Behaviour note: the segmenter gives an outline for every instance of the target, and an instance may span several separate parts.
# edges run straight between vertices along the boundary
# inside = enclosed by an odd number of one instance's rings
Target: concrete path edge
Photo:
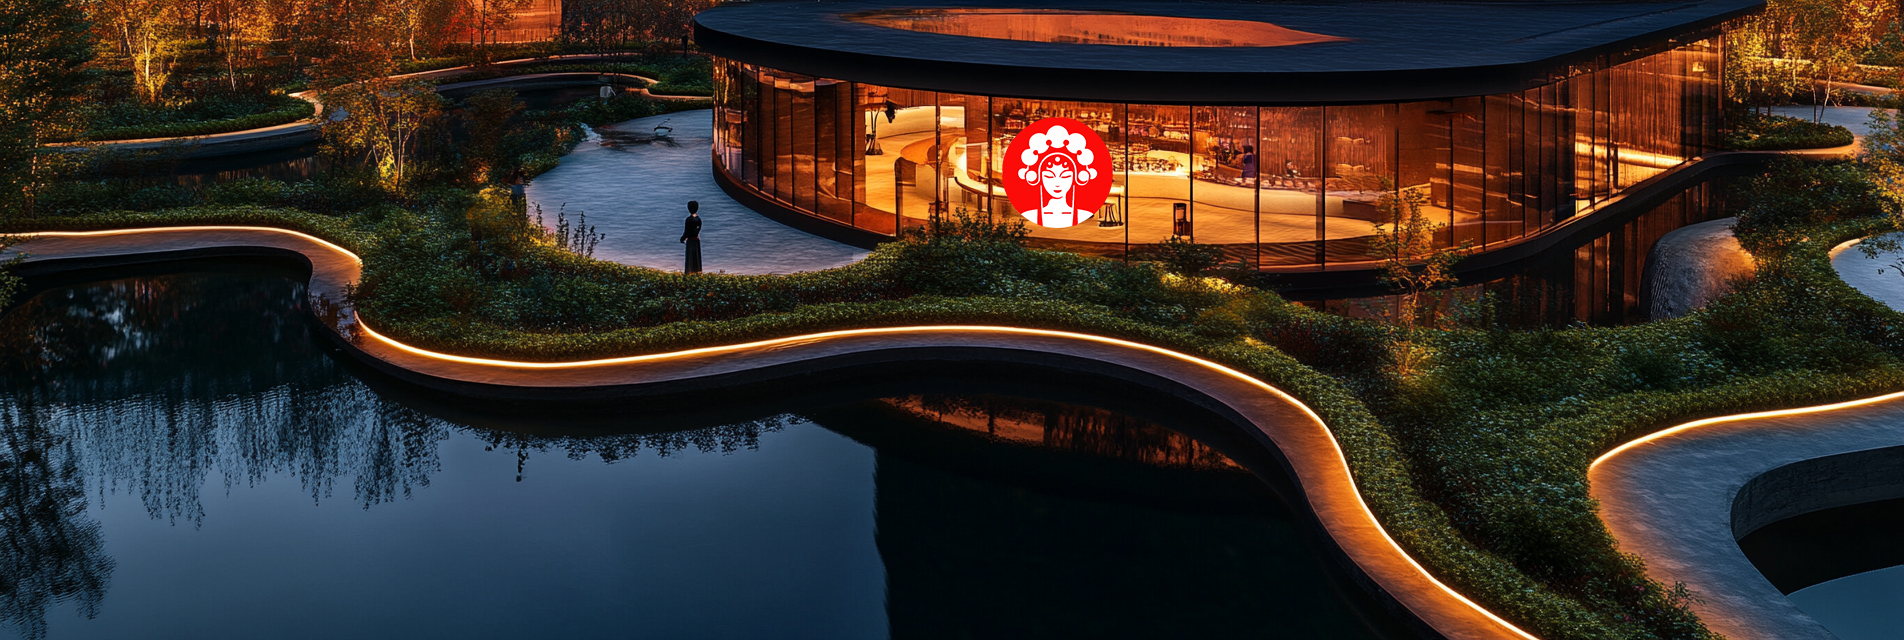
[[[79,150],[97,148],[131,151],[155,150],[175,146],[186,147],[183,157],[196,159],[295,147],[318,139],[320,123],[315,117],[262,128],[203,135],[77,143],[57,143],[44,145],[49,148]],[[639,79],[653,85],[657,80],[631,74],[607,74],[583,72],[566,72],[551,74],[529,74],[525,76],[512,76],[438,86],[437,91],[475,88],[479,86],[502,86],[518,82],[530,83],[575,84],[582,78],[558,78],[550,76],[596,76],[611,75]],[[512,60],[493,63],[493,68],[562,62],[604,61],[643,55],[639,53],[617,54],[581,54]],[[431,80],[453,77],[474,71],[476,67],[472,65],[398,75],[391,77]],[[657,95],[644,88],[638,92],[649,98],[674,101],[710,100],[706,97]],[[290,94],[311,103],[316,113],[321,114],[324,107],[313,90]]]
[[[1589,469],[1590,494],[1600,505],[1600,514],[1622,549],[1644,560],[1649,576],[1667,585],[1683,582],[1698,599],[1690,605],[1710,629],[1732,640],[1833,640],[1836,636],[1799,609],[1752,564],[1736,541],[1769,523],[1818,510],[1904,496],[1904,477],[1894,472],[1904,466],[1904,396],[1904,392],[1833,404],[1710,418],[1682,424],[1623,444],[1594,461]]]
[[[1155,346],[1087,334],[997,326],[909,326],[836,331],[675,352],[576,362],[517,362],[434,353],[389,339],[360,321],[344,293],[362,274],[358,257],[340,246],[300,232],[265,227],[197,226],[78,232],[37,232],[16,249],[28,254],[20,272],[30,276],[79,269],[219,256],[273,256],[300,259],[312,270],[307,291],[312,313],[345,350],[372,367],[423,387],[465,396],[530,399],[620,397],[713,388],[835,367],[916,358],[970,358],[1031,362],[1151,381],[1171,381],[1164,389],[1226,415],[1281,462],[1322,529],[1358,580],[1372,587],[1428,635],[1460,639],[1531,639],[1535,638],[1440,582],[1396,544],[1363,500],[1339,444],[1318,415],[1284,391],[1223,365]]]

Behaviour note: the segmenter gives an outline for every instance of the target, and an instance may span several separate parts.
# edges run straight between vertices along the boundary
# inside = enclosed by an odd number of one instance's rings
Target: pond
[[[1842,640],[1896,640],[1904,628],[1904,546],[1897,544],[1904,529],[1904,497],[1823,509],[1766,525],[1739,540],[1740,547],[1759,570],[1798,607]]]
[[[652,399],[605,406],[494,406],[432,395],[373,373],[336,351],[302,307],[302,273],[268,263],[193,262],[39,280],[0,325],[0,637],[53,638],[949,637],[1102,636],[1393,638],[1409,633],[1350,580],[1309,525],[1289,508],[1287,480],[1244,470],[1275,467],[1214,416],[1177,399],[1073,374],[1061,385],[1017,382],[1050,377],[998,367],[846,373],[809,388],[735,390],[730,398]]]

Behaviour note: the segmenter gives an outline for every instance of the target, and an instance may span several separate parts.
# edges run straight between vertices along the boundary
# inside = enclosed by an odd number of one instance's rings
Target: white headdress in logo
[[[1042,164],[1066,156],[1075,165],[1074,180],[1077,185],[1084,185],[1099,174],[1092,166],[1095,159],[1092,150],[1088,148],[1085,137],[1078,133],[1067,132],[1061,124],[1054,124],[1047,132],[1033,134],[1026,149],[1022,153],[1020,159],[1024,166],[1018,173],[1022,180],[1035,185],[1042,181]]]

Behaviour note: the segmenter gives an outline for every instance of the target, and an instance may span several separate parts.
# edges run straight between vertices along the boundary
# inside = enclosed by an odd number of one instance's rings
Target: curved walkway
[[[440,85],[434,88],[439,93],[464,92],[493,87],[517,85],[530,85],[522,88],[546,88],[572,86],[596,83],[606,78],[612,78],[636,80],[648,85],[657,84],[658,80],[634,74],[589,72],[554,72],[511,76]],[[651,93],[645,85],[631,91],[644,97],[657,100],[680,102],[705,102],[712,99],[705,96],[667,95]]]
[[[45,145],[49,147],[77,149],[95,146],[109,149],[133,151],[160,149],[175,146],[191,146],[184,158],[204,158],[293,147],[317,140],[319,124],[318,117],[262,128],[206,135],[109,141],[85,144],[75,143],[58,143]],[[576,54],[496,62],[491,66],[502,67],[559,62],[581,62],[636,57],[643,54]],[[436,80],[469,73],[477,69],[473,64],[459,67],[395,75],[390,77],[426,80]],[[483,83],[504,84],[515,78],[568,75],[564,74],[529,74],[447,85],[448,87],[465,88]],[[322,104],[312,90],[289,95],[311,102],[318,114],[322,114]],[[653,95],[643,88],[638,91],[648,97],[669,100],[707,100],[703,97]],[[630,74],[601,74],[581,72],[588,76],[616,75],[640,79],[652,84],[655,80]]]
[[[882,360],[957,357],[1022,360],[1172,382],[1180,393],[1229,413],[1260,442],[1280,454],[1326,532],[1355,566],[1404,608],[1444,637],[1466,639],[1533,638],[1437,581],[1401,549],[1375,519],[1361,497],[1339,446],[1319,416],[1288,394],[1240,372],[1200,358],[1144,344],[1078,333],[991,326],[913,326],[837,331],[676,352],[576,362],[516,362],[436,353],[388,339],[360,321],[342,292],[361,275],[358,257],[336,245],[303,233],[260,227],[180,227],[89,232],[31,233],[26,273],[213,255],[272,254],[301,256],[312,265],[309,293],[312,310],[350,352],[368,364],[414,382],[453,393],[525,398],[627,396],[653,389],[709,388]]]
[[[683,269],[685,247],[679,242],[687,200],[699,201],[705,271],[739,274],[793,273],[844,266],[864,259],[868,251],[781,224],[734,200],[716,184],[709,156],[713,143],[712,112],[698,110],[626,121],[602,128],[602,141],[582,143],[561,159],[557,167],[533,179],[525,189],[527,199],[541,208],[545,225],[555,226],[557,210],[564,210],[572,222],[579,211],[586,214],[586,222],[604,235],[593,256],[620,263],[671,271]],[[665,122],[674,130],[666,142],[651,139],[654,127]]]
[[[1667,585],[1682,582],[1703,601],[1691,605],[1710,629],[1733,640],[1827,640],[1836,637],[1793,604],[1747,558],[1736,541],[1767,523],[1813,511],[1904,495],[1904,479],[1890,478],[1891,486],[1858,477],[1858,468],[1826,469],[1796,481],[1803,489],[1770,496],[1751,490],[1755,480],[1797,463],[1846,454],[1904,446],[1904,392],[1838,404],[1722,417],[1688,423],[1627,443],[1596,460],[1589,470],[1591,496],[1601,504],[1601,515],[1623,550],[1644,559],[1649,576]]]
[[[1869,107],[1843,106],[1833,106],[1819,107],[1799,105],[1793,106],[1774,107],[1770,110],[1773,114],[1844,127],[1853,133],[1855,140],[1860,142],[1869,134],[1870,114],[1875,108]]]
[[[1601,503],[1601,515],[1623,550],[1645,559],[1650,577],[1669,585],[1682,581],[1704,601],[1692,606],[1711,629],[1733,639],[1827,639],[1835,636],[1797,607],[1751,564],[1736,541],[1767,523],[1812,511],[1904,495],[1904,478],[1874,481],[1860,477],[1860,468],[1833,469],[1795,480],[1802,490],[1754,491],[1755,482],[1809,461],[1904,446],[1904,392],[1838,404],[1720,417],[1686,423],[1627,443],[1595,460],[1588,473],[1592,496]],[[1872,259],[1853,249],[1860,240],[1837,245],[1831,253],[1833,267],[1849,285],[1897,310],[1904,310],[1904,276],[1888,266],[1904,258],[1904,252],[1889,252]]]
[[[1868,256],[1861,250],[1855,250],[1863,240],[1854,240],[1840,244],[1832,250],[1830,255],[1831,263],[1838,276],[1855,289],[1897,311],[1904,312],[1904,251],[1880,251],[1874,256]],[[1904,240],[1904,235],[1892,234],[1891,240]]]

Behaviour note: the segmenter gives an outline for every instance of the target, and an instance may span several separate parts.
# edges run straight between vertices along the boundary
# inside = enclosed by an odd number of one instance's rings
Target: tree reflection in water
[[[292,278],[237,278],[179,274],[102,282],[51,290],[32,298],[0,319],[0,371],[5,371],[7,402],[32,409],[48,432],[71,441],[89,490],[137,493],[151,517],[200,524],[204,512],[198,494],[214,466],[222,472],[224,488],[251,485],[278,474],[295,476],[314,501],[331,496],[339,479],[353,478],[355,499],[365,507],[394,499],[426,484],[436,465],[435,444],[449,436],[450,427],[403,406],[381,400],[326,357],[302,313],[303,287]]]
[[[61,602],[72,601],[81,615],[89,618],[96,615],[115,563],[104,551],[100,525],[86,515],[86,493],[73,443],[46,428],[34,408],[11,404],[0,407],[0,510],[0,623],[14,628],[25,638],[41,638],[46,634],[45,611]]]
[[[47,611],[68,602],[85,618],[96,615],[114,568],[98,524],[88,513],[88,495],[137,494],[151,518],[200,526],[206,513],[199,494],[215,468],[225,489],[255,486],[275,476],[294,476],[314,503],[331,498],[346,481],[353,500],[364,508],[412,496],[439,468],[437,446],[463,428],[381,397],[324,354],[325,344],[304,314],[301,274],[266,265],[204,266],[205,272],[162,274],[49,288],[0,315],[0,623],[28,638],[45,637]],[[781,430],[793,418],[781,417],[686,432],[556,438],[488,430],[479,433],[492,447],[517,451],[519,475],[531,454],[558,452],[577,459],[592,455],[609,462],[635,457],[643,448],[663,457],[691,449],[726,452],[756,448],[760,434]]]
[[[207,519],[201,493],[212,480],[231,490],[290,480],[315,504],[347,498],[365,510],[412,496],[442,477],[433,498],[458,491],[456,438],[474,438],[494,451],[515,453],[518,482],[534,456],[621,462],[642,454],[729,453],[757,448],[763,436],[811,422],[873,449],[872,539],[884,564],[885,608],[894,635],[999,635],[1043,625],[1079,625],[1111,635],[1159,624],[1158,636],[1193,627],[1201,638],[1259,632],[1265,623],[1300,617],[1316,637],[1338,637],[1363,625],[1355,599],[1337,595],[1290,522],[1267,512],[1270,498],[1261,482],[1212,447],[1157,422],[1089,406],[976,393],[895,395],[842,405],[794,403],[800,411],[699,429],[669,422],[670,432],[549,435],[547,421],[464,415],[465,408],[406,405],[373,389],[332,358],[305,311],[302,274],[248,264],[47,288],[0,316],[0,625],[31,639],[46,636],[49,612],[67,606],[88,619],[99,613],[115,569],[89,496],[136,495],[151,519],[198,529]],[[140,605],[140,564],[129,555],[119,577],[128,609]],[[764,401],[743,403],[738,418],[790,409]],[[683,575],[708,569],[684,562]]]

